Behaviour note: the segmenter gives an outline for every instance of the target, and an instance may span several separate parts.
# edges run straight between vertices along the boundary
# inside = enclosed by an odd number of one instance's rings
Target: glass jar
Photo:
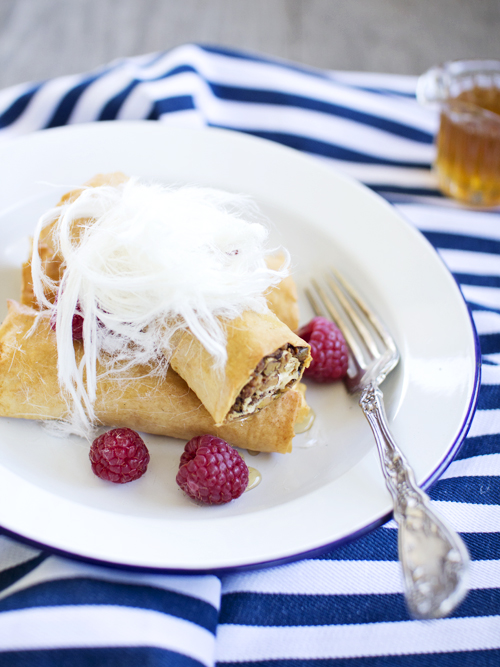
[[[417,88],[417,100],[426,105],[437,105],[440,110],[440,125],[436,141],[436,153],[435,168],[440,188],[444,193],[472,206],[500,206],[500,61],[492,60],[451,61],[440,67],[432,68],[420,77]]]

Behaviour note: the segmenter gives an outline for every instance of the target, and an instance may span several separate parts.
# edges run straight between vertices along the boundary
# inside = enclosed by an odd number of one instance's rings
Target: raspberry
[[[323,317],[316,317],[298,331],[298,335],[311,345],[312,362],[306,370],[303,374],[319,382],[327,382],[343,378],[346,374],[348,366],[348,348],[342,333],[334,323]]]
[[[82,315],[78,312],[73,315],[72,324],[72,334],[73,340],[83,340],[83,325],[84,319]],[[56,312],[54,309],[52,316],[50,320],[50,325],[55,332],[56,328]]]
[[[191,439],[186,445],[180,460],[179,469],[176,478],[177,483],[185,493],[193,499],[208,504],[223,504],[239,497],[245,490],[248,484],[249,472],[246,464],[237,451],[222,439],[209,435],[202,435]]]
[[[89,453],[93,472],[102,479],[117,483],[126,483],[140,478],[146,471],[150,458],[148,450],[141,437],[134,430],[127,428],[117,428],[103,434],[94,440]]]
[[[75,313],[72,320],[72,334],[73,340],[83,340],[83,324],[84,320],[82,315]]]

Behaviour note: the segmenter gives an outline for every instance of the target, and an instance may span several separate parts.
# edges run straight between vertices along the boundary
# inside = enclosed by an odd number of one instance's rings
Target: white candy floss
[[[152,372],[160,375],[166,373],[170,338],[176,329],[188,327],[213,357],[215,368],[223,369],[226,359],[225,337],[218,318],[234,319],[246,310],[262,311],[266,309],[265,293],[288,275],[288,261],[280,271],[268,269],[264,258],[272,251],[265,249],[268,232],[254,203],[246,197],[208,188],[188,187],[175,188],[146,184],[131,179],[120,186],[86,187],[75,201],[51,210],[40,219],[35,232],[32,270],[35,295],[43,308],[55,310],[59,383],[68,394],[71,418],[64,430],[89,437],[95,417],[93,407],[96,395],[96,363],[98,358],[108,372],[125,371],[129,365],[149,364]],[[64,260],[65,272],[58,287],[43,273],[37,249],[41,230],[55,220],[55,247]],[[72,339],[72,320],[77,304],[84,318],[84,358],[77,368]],[[58,288],[57,308],[46,299],[44,290]]]

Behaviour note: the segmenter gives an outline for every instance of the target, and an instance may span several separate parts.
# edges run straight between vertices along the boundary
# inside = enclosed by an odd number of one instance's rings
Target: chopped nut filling
[[[308,356],[308,347],[295,347],[288,344],[272,354],[265,357],[260,361],[246,384],[241,391],[227,417],[227,421],[232,421],[246,417],[257,412],[268,404],[281,393],[291,388],[301,377],[305,361]]]

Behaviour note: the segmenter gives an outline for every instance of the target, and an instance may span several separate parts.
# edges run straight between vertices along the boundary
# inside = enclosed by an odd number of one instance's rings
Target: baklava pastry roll
[[[299,311],[297,290],[295,282],[292,275],[288,275],[275,287],[270,290],[266,295],[267,304],[270,310],[285,324],[293,331],[297,330],[299,326]],[[285,264],[285,257],[282,253],[266,257],[267,266],[274,270],[279,270]]]
[[[225,322],[224,327],[227,343],[227,361],[224,369],[216,370],[211,356],[198,340],[189,331],[183,331],[175,342],[170,364],[196,394],[217,424],[229,423],[256,413],[299,382],[305,369],[310,363],[310,347],[270,311],[263,313],[245,311],[241,317]]]
[[[61,264],[60,258],[56,254],[52,247],[46,242],[40,242],[38,245],[38,252],[40,257],[43,273],[56,283],[60,280]],[[37,300],[34,293],[31,266],[31,258],[22,264],[21,285],[21,304],[36,308],[37,306]],[[47,298],[53,302],[56,294],[52,292],[46,292]]]
[[[88,188],[97,188],[103,186],[109,186],[116,187],[128,181],[130,178],[121,172],[111,172],[113,173],[98,174],[86,181],[82,187],[76,188],[64,194],[55,207],[62,207],[78,199],[84,190]],[[55,220],[42,229],[40,235],[40,243],[44,244],[53,249],[56,247],[53,236],[57,221]],[[75,238],[80,233],[82,226],[76,223],[73,227]],[[54,249],[53,260],[57,260],[62,264],[63,258]]]
[[[38,247],[38,253],[40,257],[43,273],[49,278],[56,283],[61,279],[64,268],[63,259],[56,249],[56,244],[53,237],[54,230],[57,221],[55,220],[41,231]],[[37,308],[37,300],[34,294],[31,263],[32,248],[29,257],[22,267],[21,304]],[[84,184],[84,187],[97,187],[105,185],[117,186],[127,181],[128,177],[119,171],[107,174],[97,174]],[[63,195],[58,203],[57,207],[63,206],[77,199],[84,188],[77,188]],[[46,291],[45,295],[52,303],[55,298],[55,293]]]
[[[108,376],[98,379],[95,412],[100,425],[131,428],[138,431],[188,440],[197,435],[208,434],[219,436],[235,446],[256,451],[286,453],[291,451],[295,422],[302,419],[307,407],[300,391],[290,390],[274,401],[272,405],[245,420],[218,426],[195,394],[170,367],[164,379],[152,376],[147,367],[135,366],[124,375]],[[56,338],[49,322],[49,316],[9,300],[9,313],[0,328],[0,416],[37,420],[65,420],[69,415],[68,405],[58,383]],[[78,360],[82,354],[82,343],[75,341],[75,350]],[[33,332],[29,333],[38,314],[40,319]]]

